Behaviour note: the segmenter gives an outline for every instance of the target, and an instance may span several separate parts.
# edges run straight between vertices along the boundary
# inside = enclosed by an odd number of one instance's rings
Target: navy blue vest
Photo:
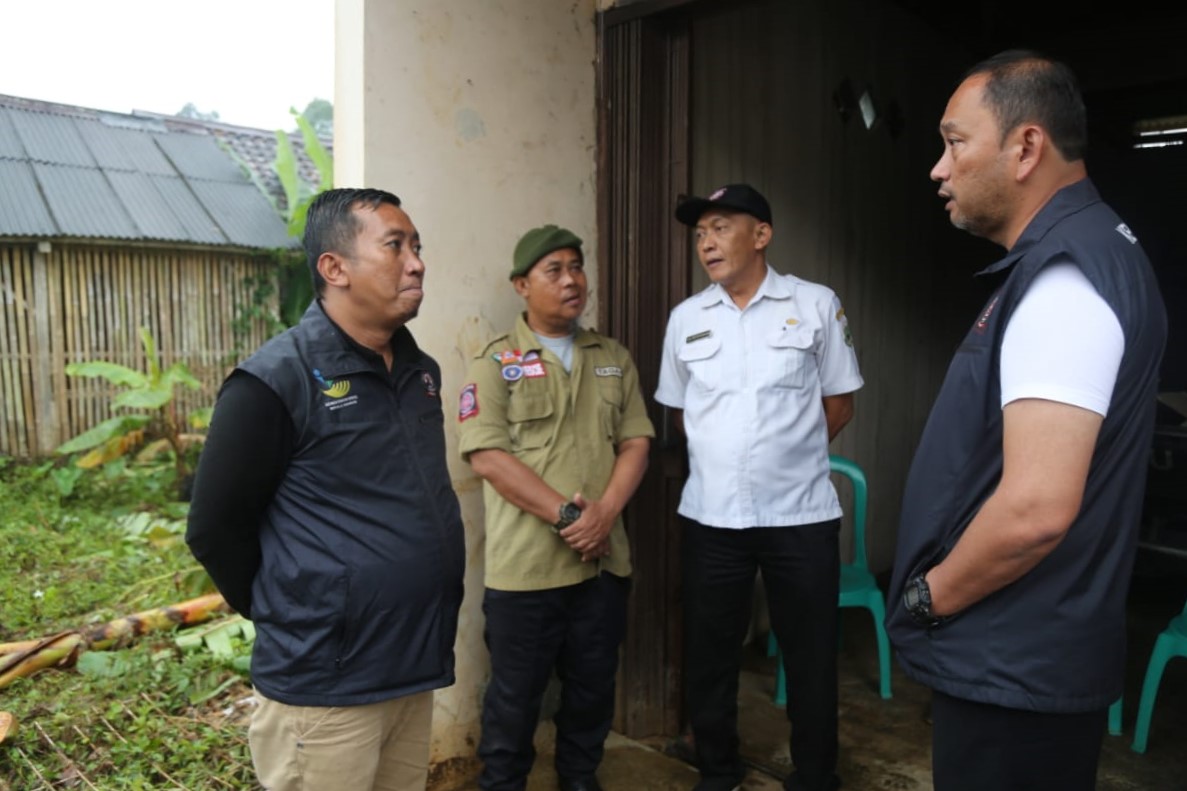
[[[449,685],[454,681],[454,642],[463,590],[464,536],[458,503],[446,464],[439,366],[418,348],[405,327],[392,338],[396,361],[390,374],[379,356],[352,344],[314,302],[297,326],[270,340],[240,367],[272,388],[287,407],[295,428],[294,451],[260,531],[262,562],[252,588],[252,617],[257,633],[252,662],[252,680],[266,696],[292,705],[323,706],[364,704]]]
[[[925,428],[906,483],[886,624],[900,662],[910,677],[944,693],[967,700],[1041,712],[1078,712],[1104,709],[1121,694],[1125,648],[1125,605],[1135,552],[1156,406],[1157,377],[1166,337],[1165,310],[1150,263],[1132,234],[1086,179],[1060,190],[1030,223],[1009,254],[984,272],[1009,274],[986,305],[956,353]],[[900,602],[904,581],[944,559],[1001,478],[1003,421],[999,372],[1001,343],[1011,314],[1039,270],[1055,262],[1076,263],[1114,311],[1124,332],[1125,345],[1116,386],[1094,450],[1081,511],[1062,542],[1029,573],[929,631],[911,621]]]

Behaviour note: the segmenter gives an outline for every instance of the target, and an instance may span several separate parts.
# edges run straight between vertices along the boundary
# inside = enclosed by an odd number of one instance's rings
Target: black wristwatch
[[[578,520],[582,513],[581,508],[574,503],[570,501],[561,505],[559,509],[559,519],[553,526],[554,532],[558,532],[569,526]]]
[[[923,572],[907,580],[903,593],[903,604],[909,615],[920,625],[929,628],[933,628],[941,624],[944,619],[935,615],[932,610],[931,592]]]

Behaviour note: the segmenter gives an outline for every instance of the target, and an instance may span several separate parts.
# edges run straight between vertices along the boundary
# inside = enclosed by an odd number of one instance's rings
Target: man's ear
[[[517,276],[512,279],[512,283],[518,295],[522,298],[526,298],[529,290],[526,276]]]
[[[759,221],[756,225],[755,232],[755,250],[763,250],[770,244],[773,234],[773,227],[768,223]]]
[[[324,252],[319,257],[317,263],[317,269],[323,280],[329,285],[340,287],[345,287],[349,285],[349,271],[346,263],[346,259],[337,253],[331,252]]]
[[[1048,141],[1045,130],[1040,126],[1033,124],[1027,124],[1022,126],[1011,135],[1011,144],[1017,147],[1017,158],[1015,164],[1015,179],[1020,182],[1024,181],[1032,175],[1040,164],[1045,152],[1045,146]]]

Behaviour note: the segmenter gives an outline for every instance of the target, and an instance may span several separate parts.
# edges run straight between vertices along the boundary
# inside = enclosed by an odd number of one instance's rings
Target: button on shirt
[[[666,333],[656,400],[683,411],[691,468],[677,512],[704,525],[727,528],[766,527],[815,523],[840,517],[841,507],[829,475],[829,441],[821,397],[851,393],[863,385],[843,308],[832,289],[789,275],[780,275],[768,266],[764,281],[745,309],[739,309],[718,283],[685,300],[672,311]]]

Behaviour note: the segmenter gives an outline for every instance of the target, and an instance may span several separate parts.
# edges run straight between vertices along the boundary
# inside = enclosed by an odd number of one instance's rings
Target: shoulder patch
[[[461,389],[459,397],[459,406],[458,417],[459,423],[479,414],[479,405],[477,397],[477,383],[469,383]]]

